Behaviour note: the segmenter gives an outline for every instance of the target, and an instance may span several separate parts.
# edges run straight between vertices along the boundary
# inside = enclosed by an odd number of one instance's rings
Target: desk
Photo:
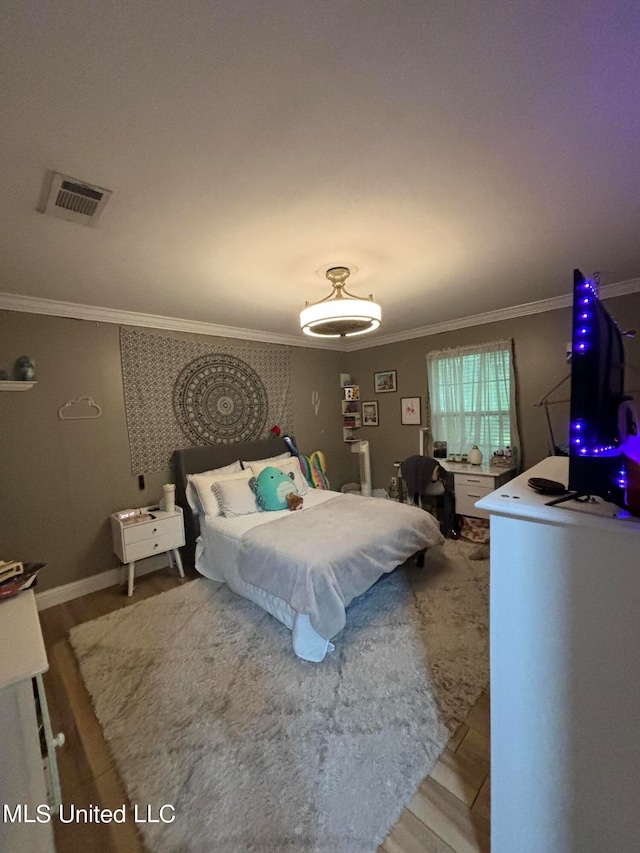
[[[48,751],[50,783],[55,806],[59,804],[59,785],[55,752],[56,740],[52,736],[46,700],[42,683],[42,674],[49,668],[33,591],[26,590],[11,598],[0,602],[0,743],[2,762],[0,776],[0,804],[7,804],[13,811],[18,804],[28,811],[29,819],[36,818],[36,806],[48,804],[47,787],[40,741],[32,679],[36,681]],[[0,849],[5,853],[50,853],[55,849],[51,823],[0,822]]]
[[[455,498],[455,514],[471,517],[489,519],[489,511],[476,507],[476,502],[488,495],[500,486],[512,479],[516,473],[516,468],[500,466],[489,463],[483,463],[479,465],[473,465],[469,463],[458,463],[443,459],[438,461],[442,468],[453,477]]]

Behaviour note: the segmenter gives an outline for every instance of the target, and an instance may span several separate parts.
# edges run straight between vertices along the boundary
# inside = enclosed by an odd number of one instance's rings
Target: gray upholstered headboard
[[[188,448],[174,451],[173,464],[176,487],[176,503],[183,508],[186,540],[184,555],[187,564],[194,565],[195,542],[200,531],[198,519],[193,513],[186,499],[185,489],[187,482],[187,475],[218,468],[232,463],[237,460],[251,460],[269,457],[290,450],[283,438],[269,438],[243,443],[230,443]]]

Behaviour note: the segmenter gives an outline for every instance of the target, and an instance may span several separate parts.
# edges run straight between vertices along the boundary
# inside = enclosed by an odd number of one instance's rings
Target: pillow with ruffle
[[[235,479],[223,480],[213,483],[212,488],[220,508],[221,514],[228,519],[255,513],[260,511],[254,491],[249,487],[250,477],[241,479]]]
[[[215,483],[232,479],[243,479],[248,481],[251,475],[250,471],[239,470],[234,472],[227,472],[223,469],[215,469],[211,471],[188,475],[186,493],[187,499],[194,512],[199,515],[204,514],[211,517],[220,516],[221,510],[217,498],[212,489]]]

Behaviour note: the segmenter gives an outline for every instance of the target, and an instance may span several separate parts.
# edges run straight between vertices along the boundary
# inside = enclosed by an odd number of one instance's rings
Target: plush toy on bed
[[[256,478],[254,477],[249,480],[249,485],[256,495],[258,505],[265,511],[272,511],[283,510],[288,508],[292,510],[299,508],[303,503],[293,479],[293,473],[287,474],[275,467],[265,467]]]
[[[288,493],[286,497],[289,510],[294,511],[302,508],[303,502],[303,498],[299,495],[292,492]]]

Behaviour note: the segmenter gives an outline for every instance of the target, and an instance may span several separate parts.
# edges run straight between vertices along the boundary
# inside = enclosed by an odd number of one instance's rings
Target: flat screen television
[[[578,495],[597,496],[621,506],[625,506],[625,478],[622,460],[619,415],[621,403],[630,398],[624,394],[624,352],[621,332],[616,323],[599,299],[596,284],[576,269],[574,273],[572,331],[569,475],[568,489]]]

